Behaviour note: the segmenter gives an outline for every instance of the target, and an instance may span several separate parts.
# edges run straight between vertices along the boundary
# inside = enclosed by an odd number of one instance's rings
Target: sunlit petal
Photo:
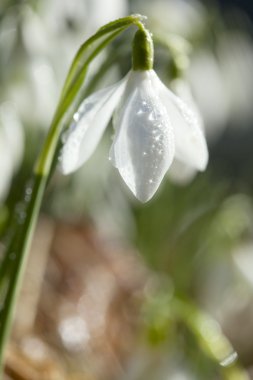
[[[148,201],[155,193],[172,162],[174,154],[174,138],[170,122],[165,108],[160,101],[152,87],[150,72],[136,72],[132,73],[125,93],[122,99],[122,105],[118,111],[118,115],[114,118],[116,134],[111,150],[110,155],[112,162],[118,169],[125,182],[137,198],[143,202]]]
[[[96,148],[99,142],[117,104],[124,90],[126,78],[120,82],[103,90],[96,92],[84,100],[74,117],[74,121],[66,136],[60,159],[62,172],[68,174],[78,169],[84,162],[88,160]]]
[[[171,120],[175,137],[175,157],[180,161],[201,171],[205,170],[208,160],[208,151],[206,141],[198,117],[186,103],[176,96],[168,89],[163,84],[156,75],[154,72],[153,82],[159,91],[160,97],[167,110],[169,116]]]

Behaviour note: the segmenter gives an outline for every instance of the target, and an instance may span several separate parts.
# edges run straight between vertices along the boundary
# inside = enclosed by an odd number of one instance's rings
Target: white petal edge
[[[113,112],[124,90],[127,80],[127,76],[119,82],[111,86],[96,92],[85,99],[77,111],[74,116],[74,120],[68,132],[64,137],[64,144],[61,152],[60,161],[61,170],[64,174],[68,174],[76,170],[88,160],[96,148],[103,134],[105,129],[109,122]]]
[[[205,131],[204,121],[197,104],[193,96],[191,91],[190,86],[184,79],[181,79],[177,78],[179,79],[174,79],[170,84],[171,89],[174,94],[185,102],[195,115],[196,119],[197,117],[197,122],[202,131]]]
[[[113,164],[118,170],[123,179],[138,200],[142,202],[146,202],[151,199],[154,194],[157,190],[165,174],[171,165],[174,155],[174,137],[170,121],[165,108],[154,91],[150,77],[150,71],[137,71],[131,72],[128,83],[123,96],[120,108],[116,110],[117,114],[114,120],[118,125],[115,125],[116,135],[110,151],[110,158]]]
[[[194,178],[197,174],[197,170],[191,166],[189,166],[182,162],[175,159],[172,164],[168,173],[168,176],[173,183],[179,186],[185,186],[189,184]]]
[[[208,161],[208,150],[205,137],[198,117],[190,107],[183,101],[169,90],[160,80],[154,71],[152,80],[154,85],[159,93],[161,99],[167,110],[169,116],[171,120],[175,137],[175,157],[180,161],[201,171],[205,171]]]

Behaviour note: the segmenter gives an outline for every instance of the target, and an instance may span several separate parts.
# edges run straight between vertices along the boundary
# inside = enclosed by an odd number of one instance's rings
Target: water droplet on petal
[[[74,121],[77,122],[79,121],[80,117],[80,113],[78,112],[76,112],[73,116]]]

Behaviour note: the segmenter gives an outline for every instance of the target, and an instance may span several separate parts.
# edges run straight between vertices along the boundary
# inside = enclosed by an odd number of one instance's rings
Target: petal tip
[[[139,186],[135,186],[134,190],[133,188],[131,188],[128,184],[129,189],[131,190],[134,195],[136,199],[142,203],[146,203],[151,200],[157,191],[160,185],[160,182],[155,184],[153,181],[151,182],[148,183],[150,184],[142,184],[142,186],[139,182]]]
[[[63,175],[68,175],[72,173],[79,168],[80,164],[79,166],[78,163],[76,159],[74,159],[74,155],[70,156],[68,150],[63,148],[61,154],[59,158],[59,169]]]
[[[205,142],[205,146],[203,150],[202,158],[199,162],[198,168],[197,169],[202,172],[206,170],[209,160],[209,154],[208,149],[206,144]]]
[[[145,194],[146,195],[140,194],[134,194],[137,200],[143,204],[149,202],[152,198],[154,194],[147,194],[149,195]]]
[[[68,175],[72,173],[73,171],[73,169],[67,165],[66,165],[61,162],[59,166],[59,168],[62,174],[64,175]]]

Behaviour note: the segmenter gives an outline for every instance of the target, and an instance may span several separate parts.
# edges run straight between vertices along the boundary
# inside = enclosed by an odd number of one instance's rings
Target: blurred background
[[[253,379],[253,178],[252,173],[253,153],[253,5],[252,1],[148,0],[0,0],[0,230],[2,241],[0,255],[3,250],[11,213],[19,207],[20,192],[29,179],[33,164],[49,127],[68,68],[80,44],[105,23],[131,13],[140,13],[148,16],[147,25],[153,34],[155,43],[155,69],[166,84],[196,108],[203,120],[210,153],[210,161],[206,172],[201,174],[173,165],[154,198],[143,206],[133,198],[108,160],[112,129],[108,130],[95,154],[86,165],[73,175],[64,177],[56,170],[47,190],[31,251],[16,315],[11,341],[8,346],[5,379],[42,380],[136,380]],[[90,70],[94,90],[117,81],[130,69],[132,30],[120,36],[98,59]],[[104,75],[98,75],[102,66]]]

